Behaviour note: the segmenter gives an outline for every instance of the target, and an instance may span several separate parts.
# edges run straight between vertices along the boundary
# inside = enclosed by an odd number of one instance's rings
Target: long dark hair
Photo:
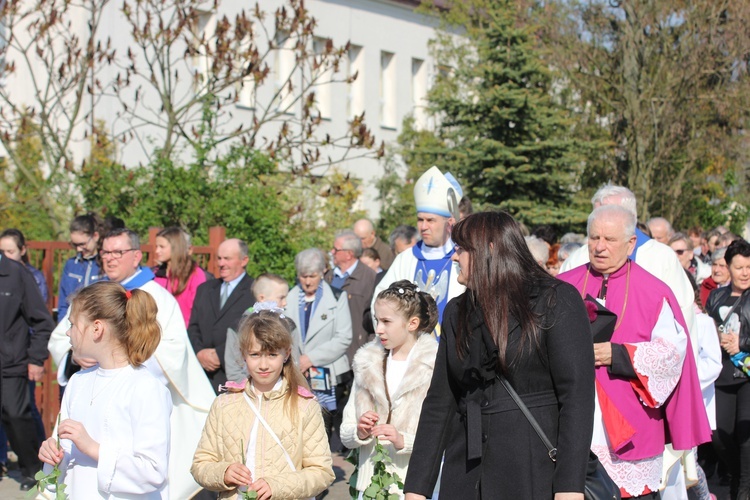
[[[519,225],[506,211],[475,213],[463,219],[453,227],[452,239],[462,250],[470,254],[470,267],[468,274],[467,290],[459,304],[459,326],[456,334],[458,355],[463,359],[469,348],[468,311],[478,307],[483,315],[484,321],[499,350],[498,361],[499,368],[505,373],[509,364],[506,355],[508,340],[508,318],[513,316],[520,324],[522,333],[519,354],[527,346],[539,346],[539,333],[542,320],[533,312],[530,300],[530,293],[536,286],[554,285],[555,281],[535,260],[528,249]]]
[[[170,246],[171,255],[169,263],[167,265],[167,278],[169,286],[168,288],[171,293],[176,296],[183,293],[186,288],[191,275],[196,268],[197,264],[190,254],[189,250],[188,235],[180,227],[166,227],[157,233],[157,237],[162,237],[166,239]]]

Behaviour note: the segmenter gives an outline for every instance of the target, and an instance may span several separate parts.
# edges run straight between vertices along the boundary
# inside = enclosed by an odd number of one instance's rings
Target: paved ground
[[[325,500],[349,500],[347,480],[353,469],[353,466],[344,460],[344,456],[335,453],[333,463],[336,476],[336,480],[324,496]],[[26,498],[27,492],[20,491],[19,486],[20,475],[18,470],[14,468],[12,463],[8,476],[4,477],[0,482],[0,500],[21,500]]]
[[[322,496],[326,500],[349,500],[347,480],[354,467],[345,461],[343,455],[335,454],[333,462],[336,476],[336,480],[327,493]],[[19,473],[11,467],[8,477],[3,478],[0,482],[0,500],[20,500],[26,498],[26,493],[19,490]],[[712,478],[709,482],[711,491],[716,494],[720,500],[729,500],[728,487],[721,487],[716,478]]]

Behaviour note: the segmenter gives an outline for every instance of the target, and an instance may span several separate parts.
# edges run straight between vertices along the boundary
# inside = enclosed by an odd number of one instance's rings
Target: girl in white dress
[[[143,364],[156,350],[161,337],[155,300],[146,292],[138,289],[129,291],[114,282],[97,282],[76,292],[71,299],[70,327],[67,334],[70,338],[74,359],[89,358],[98,364],[76,373],[69,381],[62,401],[60,423],[55,432],[60,439],[60,449],[54,436],[45,441],[40,448],[39,457],[45,464],[45,472],[49,473],[54,465],[58,464],[68,498],[145,499],[168,499],[167,477],[169,449],[171,398],[168,390]]]

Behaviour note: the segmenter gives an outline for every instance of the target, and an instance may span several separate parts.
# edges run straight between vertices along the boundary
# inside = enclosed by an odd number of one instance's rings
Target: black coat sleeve
[[[592,338],[588,316],[583,302],[575,288],[567,284],[563,284],[557,287],[556,306],[554,312],[554,321],[550,329],[546,331],[545,339],[551,375],[558,401],[559,413],[557,445],[557,458],[553,481],[553,492],[583,492],[592,435],[595,400],[595,374]]]
[[[211,282],[207,281],[199,286],[196,292],[196,296],[192,307],[190,321],[187,330],[188,336],[192,346],[196,354],[201,350],[205,348],[205,345],[200,325],[200,319],[204,313],[203,308],[211,306],[208,303],[208,289],[206,285]]]
[[[431,497],[438,477],[448,432],[451,428],[450,422],[457,416],[455,398],[451,389],[450,377],[448,369],[448,348],[455,348],[455,302],[448,304],[444,313],[441,337],[430,387],[423,403],[404,488],[404,493],[415,493]]]
[[[55,326],[53,319],[47,308],[45,303],[34,279],[31,273],[22,270],[20,273],[23,289],[23,299],[21,305],[23,317],[28,325],[34,332],[30,338],[27,354],[29,363],[42,366],[49,356],[49,352],[47,346],[51,333]]]
[[[637,375],[627,350],[623,344],[611,343],[611,366],[607,368],[610,374],[631,379],[636,379]]]

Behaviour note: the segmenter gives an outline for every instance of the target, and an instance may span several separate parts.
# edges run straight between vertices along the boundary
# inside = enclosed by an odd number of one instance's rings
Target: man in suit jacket
[[[227,381],[225,369],[225,348],[228,328],[237,328],[237,324],[243,313],[254,304],[255,300],[251,290],[253,280],[244,271],[248,261],[248,246],[240,239],[227,239],[218,248],[219,279],[205,282],[198,287],[188,328],[188,335],[198,358],[212,384],[214,391],[218,393],[218,387]]]
[[[33,277],[23,265],[0,254],[0,341],[3,345],[0,361],[2,368],[1,394],[2,398],[2,420],[12,447],[18,456],[22,474],[21,490],[29,490],[35,483],[33,475],[42,467],[37,455],[40,444],[32,414],[28,380],[41,381],[44,371],[44,363],[48,357],[47,342],[54,327],[54,323]]]
[[[370,339],[368,333],[363,326],[363,317],[365,312],[370,306],[375,285],[376,273],[371,269],[359,261],[363,250],[360,238],[352,231],[347,230],[337,233],[331,253],[335,267],[332,271],[328,271],[325,276],[325,280],[333,287],[344,291],[347,296],[351,318],[352,330],[352,340],[347,352],[347,356],[350,363],[358,349]]]

